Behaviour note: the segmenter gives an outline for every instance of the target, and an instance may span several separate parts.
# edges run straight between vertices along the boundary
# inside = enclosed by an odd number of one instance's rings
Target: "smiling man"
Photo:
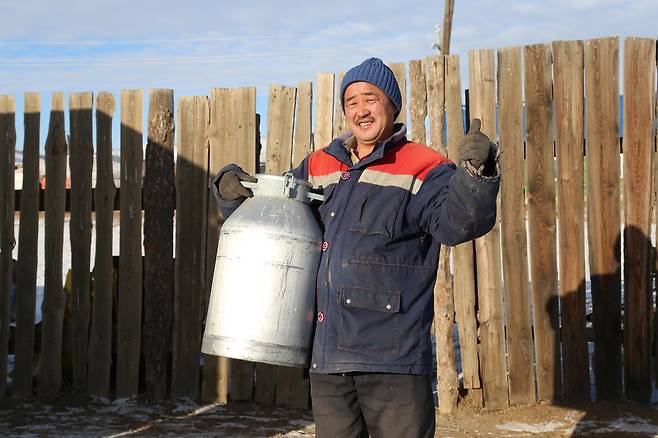
[[[433,319],[433,289],[441,244],[454,245],[482,236],[494,226],[496,215],[496,197],[499,187],[496,147],[480,130],[480,121],[476,119],[459,147],[459,167],[428,147],[407,140],[405,126],[394,122],[400,111],[402,101],[399,87],[392,72],[380,59],[370,58],[347,72],[341,84],[341,99],[349,131],[307,157],[292,171],[295,176],[323,189],[325,201],[317,210],[325,234],[316,288],[317,302],[317,319],[310,373],[312,401],[317,437],[434,437],[435,422],[431,378],[433,367],[430,327]],[[214,182],[219,205],[225,215],[230,214],[251,192],[240,184],[241,180],[254,180],[234,164],[221,170]]]

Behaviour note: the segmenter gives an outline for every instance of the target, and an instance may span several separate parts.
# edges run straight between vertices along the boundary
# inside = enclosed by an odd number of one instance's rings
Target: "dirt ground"
[[[0,402],[0,435],[14,437],[54,436],[63,437],[183,436],[196,437],[279,437],[298,438],[315,436],[312,412],[246,403],[234,403],[227,406],[197,404],[188,400],[154,402],[144,399],[127,399],[112,401],[96,400],[80,396],[69,396],[58,400],[21,402],[11,399]],[[658,406],[624,403],[571,406],[541,405],[509,408],[502,411],[475,411],[466,407],[451,415],[437,415],[437,437],[532,437],[536,436],[559,437],[583,436],[590,437],[658,437]]]

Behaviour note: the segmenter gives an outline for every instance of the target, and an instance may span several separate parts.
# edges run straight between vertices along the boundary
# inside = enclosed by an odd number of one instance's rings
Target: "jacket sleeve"
[[[309,179],[308,164],[310,155],[307,155],[298,166],[288,171],[293,174],[294,178],[299,179],[304,181],[308,181]]]
[[[211,184],[211,189],[221,214],[226,220],[240,205],[245,199],[231,200],[227,200],[221,197],[218,190],[218,185],[220,180],[227,172],[236,170],[243,171],[237,164],[230,164],[220,169]]]
[[[428,173],[418,192],[412,196],[410,203],[411,210],[416,216],[420,228],[442,244],[453,246],[480,237],[490,231],[496,223],[496,200],[500,182],[500,176],[485,178],[475,176],[462,167],[457,167],[452,163],[440,165]]]

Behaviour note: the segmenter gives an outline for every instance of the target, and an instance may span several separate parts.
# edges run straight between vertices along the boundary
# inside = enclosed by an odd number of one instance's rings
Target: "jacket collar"
[[[395,125],[395,131],[392,136],[376,145],[372,152],[364,159],[353,165],[352,164],[348,141],[354,135],[349,131],[337,137],[325,148],[325,152],[342,162],[355,168],[362,167],[382,158],[385,154],[388,151],[402,142],[406,142],[406,126],[400,122]]]

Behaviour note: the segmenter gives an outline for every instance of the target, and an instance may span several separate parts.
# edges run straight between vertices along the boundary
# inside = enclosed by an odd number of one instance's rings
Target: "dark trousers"
[[[372,373],[324,374],[310,373],[311,392],[314,418],[317,438],[358,438],[370,436],[374,438],[417,438],[434,437],[435,425],[435,411],[430,376]]]

